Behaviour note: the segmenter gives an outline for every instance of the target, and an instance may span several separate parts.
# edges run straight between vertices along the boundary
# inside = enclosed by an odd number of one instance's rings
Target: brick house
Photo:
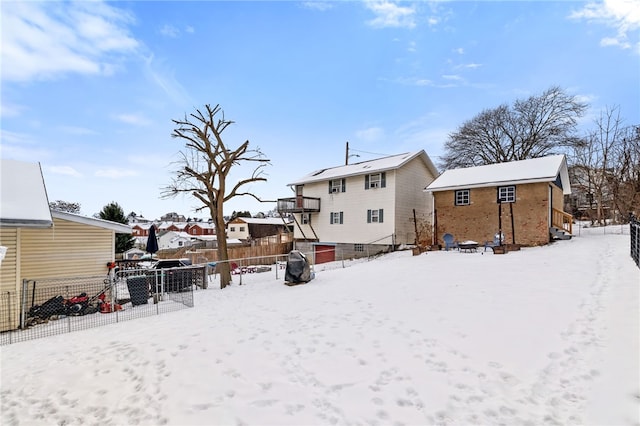
[[[432,196],[434,209],[434,235],[438,243],[443,244],[443,234],[452,234],[458,241],[471,240],[481,243],[492,240],[494,235],[501,229],[505,243],[513,243],[528,246],[545,245],[555,238],[567,238],[571,233],[572,216],[564,211],[564,195],[571,194],[566,158],[563,154],[539,158],[465,168],[447,170],[424,189]]]

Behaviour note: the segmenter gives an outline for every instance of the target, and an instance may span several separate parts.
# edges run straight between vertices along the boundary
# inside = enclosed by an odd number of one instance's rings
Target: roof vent
[[[316,176],[322,174],[325,170],[326,172],[326,169],[322,169],[318,171],[313,174],[312,176]]]

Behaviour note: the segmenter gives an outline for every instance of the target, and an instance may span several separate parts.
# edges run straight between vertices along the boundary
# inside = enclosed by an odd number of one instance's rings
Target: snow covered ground
[[[640,425],[639,316],[640,271],[630,258],[628,227],[601,229],[581,229],[574,239],[502,255],[487,253],[434,252],[413,256],[409,250],[342,267],[340,263],[317,266],[315,281],[290,288],[272,273],[244,275],[241,287],[237,278],[230,288],[196,291],[195,308],[1,347],[1,425],[317,425],[486,424],[528,425],[551,424]]]

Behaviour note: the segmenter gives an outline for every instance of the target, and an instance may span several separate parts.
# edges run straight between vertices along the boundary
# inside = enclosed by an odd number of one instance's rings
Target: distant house
[[[164,231],[159,233],[157,237],[159,250],[174,249],[191,246],[193,244],[192,237],[185,232],[168,231]]]
[[[21,296],[23,280],[107,275],[107,263],[115,260],[115,233],[131,234],[131,227],[127,225],[64,212],[50,210],[44,181],[39,164],[2,159],[0,170],[0,245],[7,249],[0,268],[0,311],[7,314],[0,317],[0,331],[18,328],[20,311],[18,302]]]
[[[314,253],[316,263],[331,261],[341,257],[359,257],[380,251],[386,251],[402,244],[412,244],[417,241],[415,217],[428,221],[432,210],[430,198],[424,196],[423,190],[437,175],[437,170],[425,151],[421,150],[352,164],[317,170],[289,184],[295,192],[295,196],[278,200],[277,208],[281,215],[293,215],[295,225],[294,229],[295,247],[306,253]]]
[[[256,218],[238,217],[227,223],[227,237],[233,239],[245,240],[261,238],[276,235],[283,233],[291,232],[292,230],[289,222],[280,218]]]
[[[571,193],[566,158],[562,155],[554,155],[540,158],[474,167],[447,170],[424,189],[433,197],[435,235],[439,242],[443,245],[443,234],[449,233],[459,240],[470,240],[481,242],[492,240],[494,235],[501,230],[504,236],[505,242],[531,246],[547,244],[553,238],[567,238],[571,232],[572,216],[564,211],[564,196]]]
[[[148,253],[147,252],[139,248],[134,247],[124,252],[122,255],[124,260],[133,260],[143,258],[141,257]]]
[[[216,235],[215,228],[215,224],[212,222],[188,222],[184,228],[184,232],[186,232],[190,235],[195,236],[211,236]]]

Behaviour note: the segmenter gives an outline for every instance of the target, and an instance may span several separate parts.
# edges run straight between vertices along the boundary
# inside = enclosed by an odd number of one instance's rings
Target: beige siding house
[[[501,230],[505,243],[531,246],[547,244],[555,238],[565,239],[570,237],[572,228],[572,216],[564,211],[564,196],[571,193],[566,160],[563,155],[555,155],[540,158],[466,168],[447,170],[424,189],[433,197],[435,234],[439,243],[444,245],[443,236],[447,232],[459,241],[471,240],[481,243],[491,240]]]
[[[6,254],[0,265],[0,306],[3,314],[0,318],[0,331],[17,328],[19,319],[19,303],[23,280],[69,277],[107,275],[107,263],[115,260],[115,233],[131,233],[131,226],[74,214],[49,210],[47,195],[39,164],[27,163],[10,160],[2,160],[0,204],[0,246],[6,247]],[[19,174],[21,179],[10,179]]]
[[[292,214],[294,218],[294,234],[296,248],[304,252],[314,252],[316,264],[341,257],[357,257],[388,249],[403,244],[415,244],[416,238],[414,215],[421,220],[430,221],[429,215],[432,210],[431,199],[424,196],[423,188],[437,176],[437,170],[424,150],[315,171],[289,184],[294,189],[296,197],[277,200],[280,214]]]

